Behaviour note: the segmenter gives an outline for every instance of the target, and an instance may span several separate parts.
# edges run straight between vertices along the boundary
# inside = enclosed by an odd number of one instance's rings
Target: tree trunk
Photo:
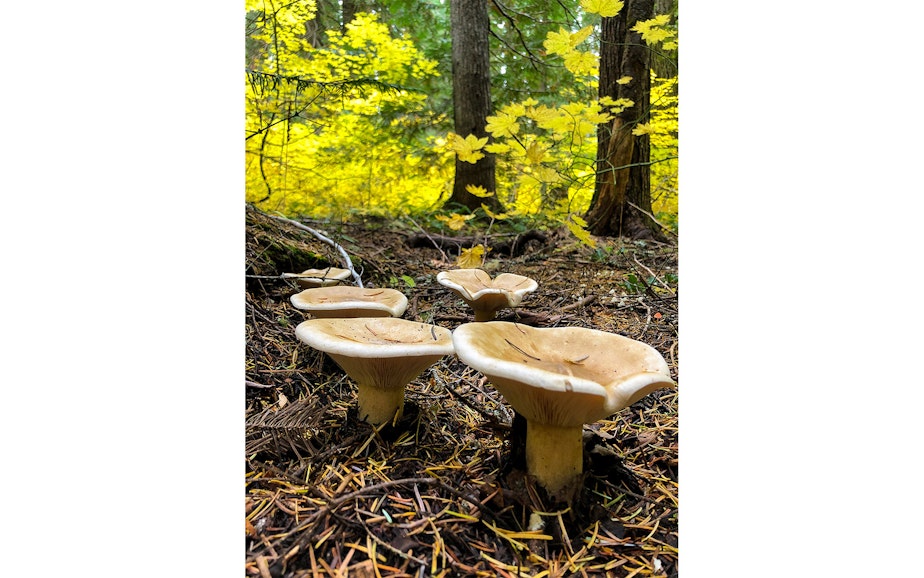
[[[623,10],[614,17],[603,19],[600,53],[600,72],[599,95],[633,100],[634,105],[624,110],[608,125],[600,125],[598,132],[597,180],[590,207],[585,217],[591,233],[602,236],[625,236],[633,238],[663,238],[658,226],[647,213],[651,213],[649,136],[635,136],[631,134],[634,127],[649,120],[650,94],[650,53],[640,34],[630,30],[639,21],[653,17],[654,0],[628,0]],[[625,76],[633,78],[628,84],[618,84],[617,80]]]
[[[485,129],[487,118],[492,112],[489,60],[489,36],[490,24],[486,0],[450,0],[454,118],[454,132],[464,138],[471,134],[479,138],[489,137]],[[481,199],[465,190],[468,185],[482,186],[488,192],[496,192],[495,171],[496,160],[493,154],[486,154],[474,164],[456,159],[453,192],[446,205],[459,204],[473,210],[484,203],[494,210],[502,210],[496,196]]]
[[[651,66],[658,78],[673,78],[677,76],[677,50],[665,51],[661,50],[662,54],[654,54],[651,62]],[[655,0],[654,15],[667,14],[671,16],[671,24],[676,25],[677,21],[677,0]]]

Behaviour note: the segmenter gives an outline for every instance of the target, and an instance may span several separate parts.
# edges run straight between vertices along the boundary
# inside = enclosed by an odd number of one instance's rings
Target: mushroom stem
[[[387,389],[371,385],[367,385],[357,382],[359,417],[362,421],[375,425],[379,425],[400,419],[403,414],[404,398],[404,387]]]
[[[527,421],[526,454],[528,472],[552,495],[561,496],[570,492],[576,479],[583,472],[583,426],[558,426],[540,423],[536,421]]]
[[[474,318],[476,322],[483,322],[492,321],[496,316],[496,310],[474,309]]]

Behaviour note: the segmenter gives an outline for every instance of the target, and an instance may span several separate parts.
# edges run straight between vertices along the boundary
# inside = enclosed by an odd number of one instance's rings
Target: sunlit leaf
[[[508,152],[512,149],[508,144],[495,142],[485,146],[483,150],[490,153],[495,154],[503,154]]]
[[[566,54],[572,50],[571,37],[571,32],[563,27],[560,27],[559,32],[549,32],[543,44],[543,45],[549,53],[562,55]]]
[[[475,215],[462,215],[453,213],[449,216],[441,215],[437,215],[436,219],[446,223],[449,228],[454,231],[461,230],[465,225],[467,221],[475,217]]]
[[[485,155],[478,151],[483,148],[487,143],[488,137],[479,138],[470,133],[465,139],[456,134],[450,133],[447,142],[448,147],[457,154],[459,159],[464,162],[468,162],[474,164]]]
[[[492,212],[488,206],[484,204],[480,204],[482,209],[490,218],[498,220],[503,220],[508,217],[508,213],[500,213],[496,214]]]
[[[540,164],[545,158],[547,149],[537,141],[533,141],[526,147],[526,157],[529,162],[536,164]]]
[[[632,131],[633,136],[639,136],[647,134],[651,134],[654,131],[651,125],[647,123],[639,123]]]
[[[519,132],[520,126],[517,120],[517,116],[512,115],[504,112],[499,113],[501,114],[487,117],[487,121],[486,130],[492,134],[496,138],[515,135]]]
[[[568,220],[565,224],[574,236],[582,243],[592,248],[596,248],[596,243],[587,230],[572,220]]]
[[[624,2],[616,0],[581,0],[581,6],[588,12],[598,14],[603,17],[612,17],[618,14],[624,4]]]
[[[593,31],[593,26],[587,26],[572,34],[571,35],[569,41],[572,48],[574,48],[588,38]]]
[[[622,76],[622,77],[617,80],[616,79],[616,84],[623,85],[627,84],[632,81],[632,77],[630,76]]]
[[[652,44],[663,42],[672,44],[676,41],[677,35],[677,31],[668,27],[670,16],[666,14],[661,14],[649,20],[638,22],[631,30],[638,32],[647,43]]]
[[[559,113],[554,109],[544,105],[529,109],[527,116],[537,122],[541,128],[545,128],[542,123],[547,123],[558,117]]]
[[[596,74],[598,62],[598,59],[593,53],[574,50],[564,56],[564,61],[565,67],[575,75],[592,75]]]
[[[532,99],[526,99],[528,100],[521,103],[511,103],[501,108],[501,112],[515,118],[526,114],[526,106],[531,106],[537,103]],[[531,100],[533,104],[526,104]]]
[[[459,255],[456,260],[456,265],[460,268],[470,269],[475,268],[479,268],[482,264],[485,253],[485,245],[479,244],[471,248],[467,249],[461,249]]]
[[[468,184],[465,188],[468,192],[477,197],[482,198],[492,197],[494,194],[494,192],[489,192],[483,187],[478,185],[474,185]]]

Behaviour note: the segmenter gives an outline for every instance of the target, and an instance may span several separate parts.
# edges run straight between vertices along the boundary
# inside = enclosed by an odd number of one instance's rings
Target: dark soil
[[[341,254],[306,231],[247,208],[246,379],[246,575],[270,577],[335,576],[678,576],[678,391],[660,390],[605,420],[585,426],[584,488],[571,504],[554,503],[524,472],[522,429],[511,408],[483,376],[450,355],[432,367],[407,386],[405,416],[395,425],[377,430],[357,419],[354,385],[330,359],[296,340],[294,328],[309,316],[290,305],[289,297],[301,289],[280,274],[329,265],[343,266]],[[497,318],[540,327],[580,326],[613,332],[650,344],[663,354],[677,380],[677,247],[663,243],[598,238],[595,251],[561,231],[537,231],[519,243],[513,235],[492,234],[487,244],[519,249],[488,260],[483,268],[493,275],[506,272],[529,276],[540,284],[516,311],[501,311]],[[421,242],[421,229],[395,221],[336,224],[301,221],[343,245],[367,287],[391,287],[403,291],[411,301],[403,318],[451,328],[474,319],[466,305],[434,280],[438,272],[453,268],[458,247],[444,239],[442,250]],[[541,530],[528,532],[531,520],[541,520]]]

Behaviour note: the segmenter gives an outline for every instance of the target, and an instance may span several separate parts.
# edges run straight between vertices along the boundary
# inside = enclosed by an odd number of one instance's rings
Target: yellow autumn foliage
[[[245,148],[246,200],[265,210],[322,217],[347,217],[354,212],[391,215],[430,209],[451,186],[454,166],[434,149],[441,145],[439,136],[416,129],[442,121],[429,108],[425,92],[401,89],[437,75],[437,62],[425,59],[410,39],[394,37],[376,15],[360,13],[344,30],[328,30],[326,43],[320,48],[307,43],[303,25],[315,15],[314,1],[299,0],[278,6],[273,13],[263,14],[264,3],[248,0],[249,20],[254,23],[249,43],[248,68],[256,72],[245,78],[246,100]],[[338,91],[338,82],[369,78],[382,83]],[[298,86],[282,81],[260,84],[261,74],[311,81]],[[386,124],[382,122],[382,109],[397,111]],[[413,141],[405,135],[416,131],[422,135]],[[330,83],[330,89],[318,83]]]

